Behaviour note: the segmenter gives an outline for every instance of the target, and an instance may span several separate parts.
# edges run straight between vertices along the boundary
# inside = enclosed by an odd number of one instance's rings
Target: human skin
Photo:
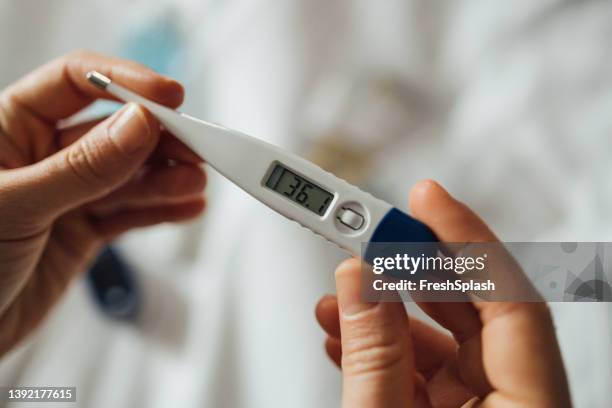
[[[0,92],[0,355],[4,354],[37,327],[74,278],[85,270],[102,245],[129,230],[161,223],[187,220],[201,213],[205,205],[203,191],[206,181],[200,159],[173,136],[161,129],[154,117],[143,108],[136,105],[125,106],[111,117],[67,128],[58,127],[58,121],[69,117],[99,98],[110,97],[89,83],[84,76],[88,71],[95,70],[155,101],[172,108],[179,106],[183,99],[183,88],[179,83],[138,64],[79,50],[55,60],[29,74]]]
[[[439,407],[562,408],[571,406],[569,390],[550,312],[545,302],[418,303],[422,309],[447,331],[441,331],[408,315],[402,303],[366,303],[361,300],[361,268],[359,260],[351,259],[340,264],[336,271],[337,296],[324,296],[316,307],[317,320],[328,335],[325,344],[328,355],[343,371],[343,407]],[[428,225],[443,242],[493,242],[498,240],[484,222],[463,204],[454,199],[439,185],[432,181],[422,181],[411,190],[410,205],[413,216]]]

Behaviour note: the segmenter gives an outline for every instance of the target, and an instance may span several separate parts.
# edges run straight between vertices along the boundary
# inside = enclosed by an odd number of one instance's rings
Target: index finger
[[[546,401],[543,406],[566,406],[569,399],[564,371],[551,317],[546,304],[537,302],[477,302],[452,304],[444,303],[425,303],[420,305],[428,314],[453,333],[460,343],[458,354],[459,370],[464,381],[480,394],[488,388],[487,381],[503,396],[523,401]],[[442,241],[457,242],[496,242],[497,238],[480,218],[465,206],[451,197],[442,187],[432,182],[422,182],[411,193],[411,207],[416,217],[430,226]],[[522,278],[517,274],[516,279]]]
[[[427,180],[419,183],[412,188],[410,195],[410,205],[412,212],[415,217],[429,226],[442,242],[478,242],[497,241],[496,237],[477,216],[461,203],[457,201],[446,192],[439,184]],[[467,302],[420,302],[419,306],[431,317],[452,333],[459,343],[466,341],[479,333],[482,326],[478,312],[472,304]]]
[[[68,117],[87,106],[97,98],[114,99],[109,95],[91,84],[85,77],[88,71],[97,70],[120,84],[126,85],[135,92],[164,105],[174,108],[182,104],[184,93],[183,88],[177,81],[156,73],[150,69],[137,63],[86,51],[77,51],[56,59],[35,70],[5,90],[5,96],[45,120],[53,122]]]
[[[415,217],[429,226],[442,242],[493,242],[498,240],[481,219],[464,205],[453,198],[439,185],[432,181],[424,181],[417,184],[412,190],[410,196],[410,206]],[[458,366],[461,378],[476,395],[485,395],[491,387],[483,366],[481,347],[481,338],[482,322],[478,311],[472,303],[466,302],[418,302],[419,307],[442,326],[451,332],[459,344],[458,355]]]

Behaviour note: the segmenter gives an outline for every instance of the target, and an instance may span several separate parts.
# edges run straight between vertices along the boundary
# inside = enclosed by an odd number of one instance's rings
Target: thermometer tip
[[[99,88],[100,88],[104,90],[108,87],[107,86],[111,84],[111,80],[107,77],[96,71],[91,71],[86,74],[86,78],[93,84]]]

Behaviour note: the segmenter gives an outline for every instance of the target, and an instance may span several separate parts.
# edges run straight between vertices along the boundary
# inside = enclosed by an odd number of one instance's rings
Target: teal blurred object
[[[175,13],[165,12],[149,20],[144,20],[139,24],[133,26],[124,34],[125,38],[118,54],[122,57],[139,62],[158,72],[178,79],[182,79],[183,70],[185,53],[178,19]]]
[[[185,70],[184,70],[186,54],[178,20],[175,13],[170,12],[162,13],[151,19],[145,19],[132,25],[123,33],[117,50],[114,54],[122,58],[139,62],[162,74],[170,76],[180,81],[184,80]],[[122,105],[115,102],[100,100],[91,109],[94,115],[99,116],[110,115]]]

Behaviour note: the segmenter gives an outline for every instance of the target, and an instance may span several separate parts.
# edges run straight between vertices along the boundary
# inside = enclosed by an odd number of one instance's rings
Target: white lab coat
[[[289,1],[237,0],[230,2],[143,2],[40,2],[32,0],[0,4],[0,85],[4,85],[43,61],[74,48],[90,48],[114,54],[129,37],[130,27],[170,12],[181,24],[187,64],[182,72],[187,88],[185,111],[258,136],[289,149],[300,151],[299,126],[305,95],[326,73],[341,70],[385,74],[391,72],[414,85],[433,106],[426,122],[376,164],[368,183],[392,203],[403,207],[409,186],[420,177],[435,177],[481,214],[504,240],[607,240],[611,232],[610,187],[604,182],[610,169],[608,154],[612,127],[612,74],[606,30],[612,20],[610,9],[601,3],[555,7],[562,2],[418,1]],[[25,343],[0,362],[0,384],[77,386],[78,407],[182,406],[306,407],[339,405],[340,376],[323,354],[323,335],[313,318],[313,306],[322,294],[333,291],[333,266],[345,256],[338,248],[283,219],[210,170],[208,214],[187,226],[163,226],[130,234],[119,242],[126,258],[136,271],[145,297],[140,322],[126,325],[107,320],[92,302],[84,282],[78,280],[45,324]],[[612,380],[610,369],[612,334],[609,305],[552,305],[575,399],[579,406],[600,407],[607,398],[607,386]]]

